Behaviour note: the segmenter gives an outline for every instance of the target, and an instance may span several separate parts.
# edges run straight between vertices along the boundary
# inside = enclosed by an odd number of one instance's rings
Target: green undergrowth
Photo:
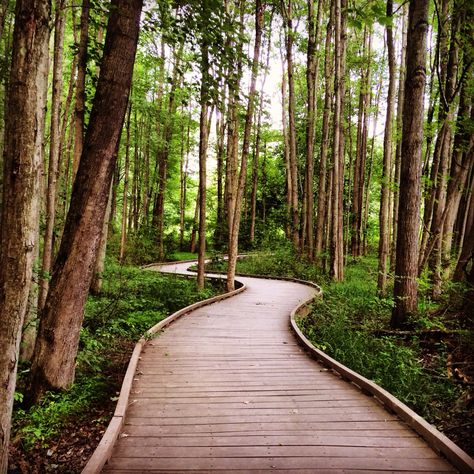
[[[303,279],[309,281],[320,282],[323,278],[320,270],[303,259],[297,257],[291,246],[282,246],[271,253],[265,252],[257,252],[246,255],[245,258],[239,259],[237,265],[237,272],[243,274],[249,274]],[[227,266],[226,261],[218,257],[214,257],[205,268],[210,271],[227,271]]]
[[[264,253],[252,255],[238,262],[237,271],[242,273],[291,277],[313,281],[323,286],[324,296],[313,304],[311,314],[297,322],[313,344],[340,362],[383,387],[431,422],[438,424],[455,405],[461,394],[461,390],[447,375],[448,344],[442,340],[424,340],[423,331],[437,329],[448,332],[454,329],[457,338],[470,337],[463,331],[456,332],[451,322],[447,322],[435,313],[436,305],[423,293],[423,281],[421,285],[419,313],[412,322],[413,331],[408,335],[391,334],[389,324],[393,301],[392,297],[382,298],[377,295],[377,258],[368,257],[346,265],[344,282],[334,283],[323,277],[313,264],[301,260],[288,248],[283,248],[272,254]],[[211,264],[210,269],[225,270],[226,262],[218,261]]]
[[[60,434],[63,427],[72,421],[79,423],[85,417],[90,416],[92,407],[114,402],[134,344],[145,331],[172,313],[183,307],[221,292],[224,289],[209,283],[204,290],[198,291],[194,280],[128,266],[121,266],[109,260],[104,276],[104,284],[100,296],[89,296],[86,306],[84,322],[80,337],[80,346],[77,358],[76,381],[69,391],[60,393],[48,393],[41,403],[28,409],[23,409],[20,405],[29,371],[27,366],[21,366],[19,371],[18,390],[16,394],[17,405],[14,412],[13,438],[21,439],[22,448],[27,450],[34,446],[47,446],[49,441]]]

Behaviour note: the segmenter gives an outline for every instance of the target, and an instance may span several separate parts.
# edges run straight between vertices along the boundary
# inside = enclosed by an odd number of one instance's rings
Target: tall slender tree
[[[125,115],[131,82],[139,29],[139,21],[143,0],[112,0],[99,79],[81,158],[72,194],[71,202],[60,247],[53,270],[53,274],[47,299],[41,318],[31,372],[31,398],[38,401],[47,390],[68,388],[74,379],[76,357],[85,303],[93,274],[116,160],[116,149]]]
[[[421,183],[421,163],[423,131],[424,96],[426,77],[426,53],[428,22],[428,0],[415,0],[410,2],[407,45],[404,109],[402,136],[400,186],[404,191],[405,198],[404,205],[399,206],[394,294],[395,305],[392,313],[391,326],[397,328],[403,326],[407,322],[409,315],[417,310],[418,280],[418,245]]]
[[[393,17],[393,4],[392,0],[387,0],[386,9],[387,16],[390,20],[386,27],[386,40],[388,56],[389,76],[389,81],[387,95],[387,102],[386,117],[384,135],[383,162],[380,211],[379,216],[379,231],[380,235],[379,242],[378,290],[381,295],[385,294],[387,282],[388,260],[390,249],[390,197],[392,170],[393,119],[395,103],[395,83],[396,79],[395,62],[395,48],[391,21]]]
[[[17,0],[15,12],[14,43],[7,100],[3,162],[3,193],[0,229],[0,470],[2,474],[7,472],[11,420],[22,327],[28,305],[28,298],[33,272],[35,249],[39,244],[37,240],[40,203],[40,182],[43,158],[43,138],[49,56],[48,49],[50,30],[50,2],[46,0],[31,1]]]

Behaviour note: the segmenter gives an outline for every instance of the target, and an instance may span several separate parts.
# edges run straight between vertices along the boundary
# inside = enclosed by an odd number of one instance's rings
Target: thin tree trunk
[[[378,255],[379,259],[378,270],[378,281],[377,285],[379,294],[384,296],[386,292],[388,268],[388,260],[390,249],[390,197],[392,166],[393,119],[395,103],[395,82],[396,78],[395,63],[395,48],[393,36],[393,30],[390,21],[386,27],[386,38],[388,55],[389,77],[389,81],[387,95],[387,101],[386,118],[384,134],[383,163],[382,177],[381,196],[379,219],[379,231],[380,235]],[[393,0],[387,0],[386,9],[387,18],[393,18]]]
[[[108,235],[110,224],[110,220],[112,204],[113,181],[110,188],[108,201],[101,234],[99,248],[95,265],[94,273],[91,285],[90,290],[93,295],[98,295],[102,292],[103,276],[105,268],[105,261],[107,246]]]
[[[191,114],[191,107],[189,107],[189,114],[187,123],[186,144],[185,161],[181,176],[180,185],[180,250],[184,250],[184,236],[185,220],[185,216],[187,201],[187,188],[188,168],[189,164],[190,144],[190,136]],[[183,141],[184,143],[184,136]]]
[[[75,364],[85,303],[92,278],[116,160],[116,150],[127,107],[139,30],[139,21],[142,5],[142,0],[112,0],[101,69],[82,155],[73,190],[70,207],[60,247],[53,270],[53,274],[48,295],[40,323],[31,372],[31,388],[28,393],[33,401],[39,400],[46,391],[68,388],[74,380]]]
[[[394,294],[395,305],[392,313],[391,326],[397,328],[405,325],[410,314],[417,310],[418,244],[420,207],[422,145],[423,139],[424,95],[426,76],[426,44],[428,25],[428,0],[418,0],[410,3],[407,48],[402,145],[400,186],[404,191],[404,205],[399,207]]]
[[[78,51],[76,87],[75,114],[74,128],[75,132],[73,162],[73,177],[76,176],[83,148],[85,121],[85,86],[87,70],[87,63],[88,57],[87,46],[89,34],[89,22],[90,0],[82,0],[82,9],[80,25],[80,39]]]
[[[271,47],[271,37],[272,33],[271,29],[272,21],[272,17],[269,23],[267,43],[267,50],[265,66],[259,97],[259,108],[258,106],[255,146],[252,168],[252,182],[251,205],[250,243],[253,245],[255,241],[256,219],[257,211],[257,198],[258,176],[260,153],[261,133],[263,109],[263,103],[266,80],[268,75]]]
[[[205,263],[206,241],[206,166],[207,156],[209,119],[208,116],[208,92],[207,88],[209,83],[209,56],[208,45],[204,39],[201,49],[202,56],[201,63],[201,81],[200,104],[201,108],[200,119],[199,163],[199,233],[198,266],[197,283],[198,289],[203,289],[205,285]]]
[[[124,180],[122,204],[121,229],[121,234],[119,256],[119,260],[122,264],[125,256],[127,233],[128,203],[128,195],[130,167],[130,132],[131,118],[132,102],[130,101],[128,105],[128,109],[126,127],[125,159],[124,172]]]
[[[343,31],[342,4],[341,0],[335,0],[335,65],[334,78],[335,100],[333,127],[333,158],[332,181],[331,230],[330,253],[331,257],[330,268],[330,275],[336,281],[343,281],[343,242],[342,233],[343,227],[342,204],[343,162],[343,157],[341,153],[343,110],[343,67],[342,63],[343,59],[343,37],[346,33]]]
[[[197,240],[196,238],[199,226],[199,221],[200,199],[200,195],[199,190],[197,196],[196,200],[194,216],[193,225],[191,233],[190,244],[190,252],[195,254],[197,245]]]
[[[319,27],[323,0],[318,0],[318,7],[316,15],[314,9],[314,0],[307,0],[308,16],[308,37],[306,77],[307,85],[306,145],[306,163],[305,174],[304,205],[305,213],[303,217],[302,248],[311,262],[314,258],[313,219],[314,209],[314,193],[313,189],[314,171],[315,124],[317,111],[316,94],[319,71],[319,58],[318,53]]]
[[[399,199],[400,194],[401,138],[402,130],[405,77],[405,64],[406,54],[408,18],[408,6],[406,3],[403,7],[402,32],[402,40],[400,56],[400,63],[397,106],[396,129],[396,134],[397,138],[395,155],[394,188],[394,201],[392,223],[392,232],[393,234],[391,246],[390,267],[390,271],[393,272],[395,268],[396,252],[396,240],[398,225]]]
[[[39,294],[38,307],[40,311],[43,308],[48,290],[49,282],[49,276],[51,269],[53,257],[53,250],[56,204],[58,170],[60,147],[60,125],[62,82],[63,50],[65,22],[65,0],[57,0],[55,8],[55,25],[52,94],[49,161],[48,168],[48,183],[46,197],[46,227],[44,233],[42,264],[42,273],[39,285]]]
[[[330,17],[327,24],[325,44],[325,65],[324,69],[325,87],[325,93],[323,117],[321,147],[319,165],[318,200],[317,203],[317,215],[315,235],[315,245],[314,245],[318,266],[322,267],[322,260],[321,258],[324,246],[324,230],[327,219],[328,202],[327,199],[327,162],[329,146],[330,118],[332,99],[333,82],[331,79],[332,70],[331,51],[331,45],[333,22],[333,8],[331,8]]]
[[[0,470],[2,474],[7,472],[11,420],[22,329],[27,309],[36,251],[39,219],[41,170],[43,159],[42,142],[43,138],[49,56],[48,47],[49,38],[50,4],[46,0],[34,2],[18,0],[16,4],[12,59],[8,92],[3,161],[3,194],[0,233],[0,381]]]
[[[288,78],[288,125],[289,147],[289,167],[291,183],[291,205],[290,209],[291,223],[291,236],[294,248],[299,250],[299,228],[298,205],[298,178],[297,161],[296,138],[296,105],[294,75],[293,52],[293,37],[294,33],[293,28],[293,0],[288,0],[288,6],[282,4],[284,13],[286,57]]]
[[[361,236],[362,224],[363,199],[364,195],[365,169],[367,151],[368,119],[368,109],[370,95],[369,91],[370,83],[370,62],[371,34],[366,26],[364,31],[363,46],[363,57],[366,58],[367,65],[363,66],[361,71],[358,118],[356,159],[354,165],[354,179],[351,218],[351,253],[353,258],[359,258],[362,254],[362,240]]]
[[[234,215],[232,219],[232,225],[229,230],[228,266],[227,275],[227,290],[231,292],[234,288],[234,282],[238,251],[238,243],[241,215],[241,209],[246,181],[248,156],[249,152],[252,125],[252,121],[254,113],[254,106],[256,91],[256,83],[260,53],[265,7],[260,0],[256,0],[255,13],[255,38],[254,51],[251,71],[251,77],[248,102],[245,121],[243,143],[237,192],[234,211]]]
[[[164,207],[168,166],[168,162],[173,134],[174,128],[174,115],[176,111],[175,98],[179,80],[180,63],[183,49],[182,43],[175,54],[175,63],[168,98],[168,104],[163,126],[162,143],[158,151],[157,161],[158,165],[158,190],[155,202],[154,210],[153,223],[156,227],[157,243],[159,259],[164,259]]]

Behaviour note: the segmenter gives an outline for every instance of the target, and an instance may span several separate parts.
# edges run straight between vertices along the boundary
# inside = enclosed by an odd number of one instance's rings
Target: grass
[[[103,292],[98,296],[89,296],[86,305],[84,321],[80,336],[80,346],[77,358],[76,381],[69,391],[60,393],[49,393],[41,403],[27,410],[21,408],[19,404],[15,407],[13,435],[21,438],[23,449],[27,450],[36,445],[47,446],[49,441],[60,433],[62,427],[74,420],[82,420],[94,404],[104,404],[115,396],[130,354],[134,344],[145,331],[172,313],[183,307],[218,293],[220,289],[208,283],[204,291],[197,291],[195,281],[172,275],[166,275],[129,266],[121,266],[110,260],[105,268]],[[18,390],[16,394],[17,402],[21,402],[28,372],[28,366],[22,366],[19,373]]]

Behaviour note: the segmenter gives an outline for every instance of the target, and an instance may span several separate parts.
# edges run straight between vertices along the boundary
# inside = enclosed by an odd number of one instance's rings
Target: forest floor
[[[85,412],[68,417],[62,424],[60,431],[55,435],[44,441],[39,439],[33,444],[26,446],[20,432],[15,433],[15,426],[10,448],[10,463],[8,472],[12,474],[73,473],[80,473],[96,448],[102,437],[114,412],[117,399],[128,362],[135,344],[127,340],[117,341],[116,346],[107,353],[107,358],[111,361],[104,375],[110,382],[99,398],[92,401]]]

